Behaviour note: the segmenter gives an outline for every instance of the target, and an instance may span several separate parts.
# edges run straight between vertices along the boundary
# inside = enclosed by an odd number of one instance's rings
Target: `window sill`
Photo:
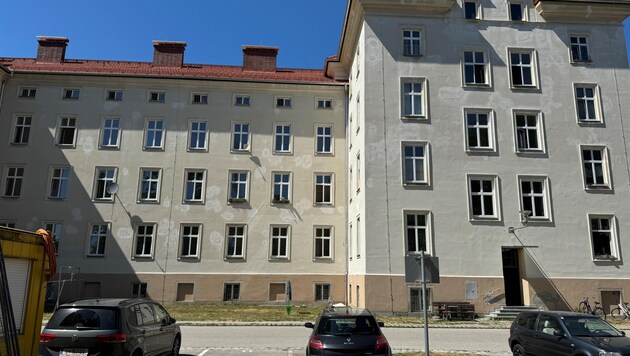
[[[598,261],[615,261],[619,260],[619,258],[615,256],[611,255],[602,255],[598,256],[594,256],[593,260],[597,262]]]
[[[410,116],[401,116],[401,120],[412,121],[426,121],[429,119],[425,116],[417,115],[419,116],[412,115],[408,115]]]
[[[609,191],[613,189],[610,186],[606,185],[587,185],[585,188],[586,191]]]
[[[327,203],[319,202],[315,202],[314,206],[328,207],[332,207],[333,205],[333,203]]]
[[[241,198],[228,198],[228,203],[234,204],[238,204],[247,203],[248,201],[247,199]]]
[[[283,205],[291,203],[292,202],[288,199],[283,199],[275,200],[276,199],[272,200],[273,205],[274,204],[278,204]]]

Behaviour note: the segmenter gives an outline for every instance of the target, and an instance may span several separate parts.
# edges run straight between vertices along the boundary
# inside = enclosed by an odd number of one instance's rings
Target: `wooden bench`
[[[475,312],[475,306],[467,302],[433,302],[433,307],[434,313],[443,318],[449,320],[474,320],[476,315]]]

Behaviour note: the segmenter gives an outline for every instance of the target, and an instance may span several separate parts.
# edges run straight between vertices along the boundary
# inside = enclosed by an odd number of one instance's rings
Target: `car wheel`
[[[173,344],[171,352],[171,356],[178,356],[179,354],[180,349],[181,345],[181,340],[179,336],[177,336],[174,341]]]
[[[515,344],[512,348],[512,352],[513,356],[525,356],[525,352],[521,344]]]

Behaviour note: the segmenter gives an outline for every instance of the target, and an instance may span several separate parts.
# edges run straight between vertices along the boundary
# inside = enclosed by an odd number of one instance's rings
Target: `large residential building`
[[[630,296],[630,270],[624,260],[630,241],[630,132],[625,121],[630,108],[630,80],[622,22],[630,13],[630,0],[434,0],[430,1],[348,0],[337,56],[329,57],[322,70],[276,68],[277,47],[243,46],[243,66],[200,65],[184,63],[185,42],[156,41],[153,62],[126,62],[66,59],[67,38],[39,37],[36,59],[0,58],[0,164],[2,168],[0,223],[30,230],[45,226],[59,241],[60,280],[65,280],[66,296],[147,296],[164,301],[223,301],[264,302],[283,301],[289,284],[294,302],[324,303],[331,299],[379,311],[412,312],[423,310],[420,284],[407,279],[420,253],[439,258],[439,283],[428,284],[428,301],[472,303],[478,312],[488,312],[502,305],[536,305],[550,309],[572,309],[586,296],[600,300],[606,310]]]

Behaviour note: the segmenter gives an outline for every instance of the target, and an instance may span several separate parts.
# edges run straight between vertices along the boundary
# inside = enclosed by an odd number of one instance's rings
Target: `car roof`
[[[61,307],[119,307],[123,307],[142,302],[152,302],[148,299],[112,298],[92,298],[90,299],[83,299],[74,301],[61,305]]]
[[[374,316],[368,309],[364,308],[342,307],[337,307],[335,308],[329,308],[325,309],[321,312],[321,316],[331,317],[356,316]]]
[[[536,314],[555,315],[561,317],[565,317],[569,316],[576,317],[597,318],[599,317],[591,314],[569,311],[546,311],[542,310],[538,311],[534,310],[535,311],[525,311],[520,313],[523,314],[528,314],[532,313]]]

